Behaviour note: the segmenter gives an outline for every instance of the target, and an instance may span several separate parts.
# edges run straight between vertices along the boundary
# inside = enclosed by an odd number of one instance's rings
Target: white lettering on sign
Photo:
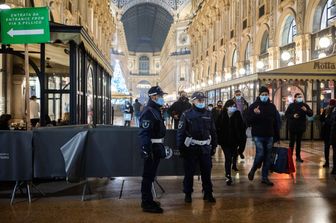
[[[0,153],[0,160],[9,160],[9,153]]]

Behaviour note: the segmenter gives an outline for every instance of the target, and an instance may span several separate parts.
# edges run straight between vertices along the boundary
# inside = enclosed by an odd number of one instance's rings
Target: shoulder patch
[[[180,121],[178,125],[178,129],[181,129],[183,126],[183,121]]]
[[[141,125],[141,127],[145,129],[149,128],[150,124],[150,120],[142,120]]]

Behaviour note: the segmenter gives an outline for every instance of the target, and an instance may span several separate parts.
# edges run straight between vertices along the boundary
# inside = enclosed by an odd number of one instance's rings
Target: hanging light
[[[319,39],[319,46],[322,48],[327,48],[331,45],[331,41],[330,38],[326,37],[323,37]]]
[[[326,57],[326,53],[320,53],[318,56],[318,58],[322,58]]]
[[[291,61],[286,65],[290,66],[294,65],[293,61]]]
[[[242,75],[244,75],[246,72],[245,68],[240,68],[239,70],[239,74]]]
[[[203,89],[206,85],[206,83],[204,82],[203,83],[202,81],[201,86]]]
[[[263,69],[264,67],[264,63],[262,61],[258,61],[256,65],[258,69]]]
[[[288,61],[291,57],[290,53],[288,51],[284,51],[281,55],[281,59],[284,61]]]
[[[226,78],[227,80],[232,78],[232,74],[231,73],[227,73],[226,76]]]
[[[213,80],[211,79],[208,80],[208,85],[212,85],[213,84]]]

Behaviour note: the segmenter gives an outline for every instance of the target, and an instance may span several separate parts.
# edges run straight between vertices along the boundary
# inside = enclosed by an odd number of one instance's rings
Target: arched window
[[[231,72],[232,77],[235,77],[235,75],[237,71],[237,66],[238,58],[237,51],[238,50],[234,49],[232,56]]]
[[[139,74],[149,74],[149,58],[146,56],[141,56],[139,59]]]
[[[286,45],[293,42],[295,37],[297,33],[296,27],[297,29],[295,20],[293,16],[289,16],[286,20],[283,30],[282,36],[282,40],[281,45]]]
[[[252,45],[250,40],[247,44],[244,57],[244,64],[245,74],[247,75],[251,73],[250,70],[251,70],[250,67],[250,58],[252,55]]]
[[[260,53],[261,55],[266,53],[268,52],[267,50],[269,47],[269,33],[267,30],[263,35],[261,43],[261,48]]]
[[[223,56],[222,65],[222,75],[224,73],[225,69],[225,64],[226,66],[225,61],[225,56]]]
[[[323,9],[321,20],[320,28],[321,30],[326,28],[332,25],[333,21],[335,21],[336,19],[336,1],[334,0],[328,0],[325,5]]]

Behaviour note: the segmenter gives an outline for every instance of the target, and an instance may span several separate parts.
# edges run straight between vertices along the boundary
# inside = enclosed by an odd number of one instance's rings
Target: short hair
[[[213,104],[208,104],[208,106],[212,106],[213,108]]]
[[[224,108],[227,108],[234,105],[236,106],[236,102],[235,104],[234,100],[229,100],[225,103]]]
[[[138,99],[135,99],[135,102],[138,102]]]
[[[233,92],[236,93],[241,93],[241,90],[239,89],[237,89]]]
[[[296,97],[303,94],[301,93],[296,93],[294,96],[295,99]]]
[[[221,102],[222,103],[224,102],[222,100],[218,100],[217,103],[217,104]]]

